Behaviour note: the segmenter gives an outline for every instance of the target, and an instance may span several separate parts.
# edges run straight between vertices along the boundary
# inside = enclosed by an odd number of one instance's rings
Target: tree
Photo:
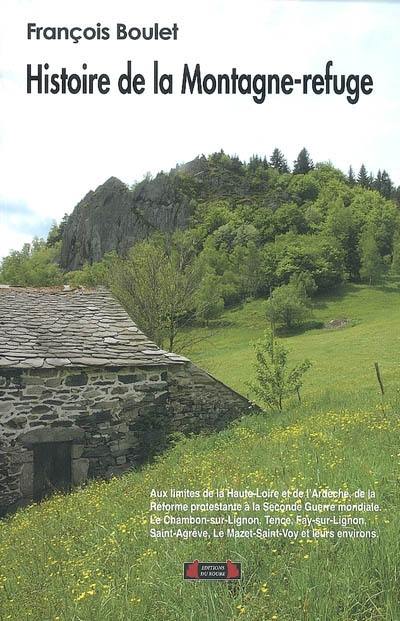
[[[397,188],[393,190],[393,197],[399,207],[400,205],[400,186],[397,187]]]
[[[303,382],[303,376],[311,368],[311,362],[306,360],[290,369],[288,367],[288,351],[275,337],[273,331],[265,332],[263,340],[258,341],[255,345],[256,358],[255,371],[255,380],[249,384],[255,394],[268,408],[282,411],[283,405],[283,400],[293,394],[297,394],[300,401],[300,392]]]
[[[251,241],[246,245],[244,259],[240,268],[240,272],[243,282],[245,295],[253,297],[260,293],[263,281],[263,276],[260,251],[259,250],[254,242]]]
[[[175,341],[178,334],[184,326],[190,323],[195,307],[196,294],[199,284],[201,276],[200,272],[195,261],[185,265],[180,262],[180,257],[173,254],[167,254],[164,267],[160,270],[163,283],[159,293],[163,303],[163,318],[165,327],[164,329],[168,344],[169,351],[173,350]]]
[[[69,284],[74,287],[89,287],[108,286],[110,281],[117,258],[117,253],[114,251],[104,255],[101,261],[95,262],[93,264],[85,263],[81,269],[79,270],[68,272],[65,277]]]
[[[309,305],[310,301],[306,292],[305,287],[299,286],[296,282],[292,282],[287,285],[282,285],[273,291],[267,303],[266,316],[273,326],[283,327],[290,329],[297,325],[301,324],[311,315]]]
[[[279,171],[279,173],[289,173],[289,167],[285,158],[282,152],[277,148],[275,148],[271,156],[270,161],[270,166],[275,169]]]
[[[41,287],[59,285],[63,283],[63,276],[59,267],[58,262],[60,247],[60,241],[49,248],[43,239],[34,238],[31,244],[24,244],[22,251],[13,251],[2,260],[0,272],[0,282],[11,285],[18,286],[24,286]]]
[[[297,288],[299,293],[305,300],[308,305],[310,301],[307,297],[312,295],[316,292],[317,288],[315,281],[311,274],[307,272],[298,272],[300,273],[293,274],[290,279],[290,284]]]
[[[142,242],[132,248],[126,260],[116,259],[111,273],[110,284],[113,291],[142,331],[161,347],[165,333],[165,316],[161,291],[164,284],[160,269],[165,265],[165,254],[161,248],[147,242]]]
[[[380,169],[379,169],[377,173],[376,177],[373,182],[373,188],[379,192],[381,193],[382,187],[382,173]]]
[[[46,242],[47,246],[53,246],[62,240],[69,218],[68,214],[65,213],[59,225],[55,222],[52,225],[48,234]]]
[[[306,148],[303,148],[298,155],[297,159],[294,161],[293,174],[305,174],[311,171],[314,167],[313,162]]]
[[[329,289],[343,281],[344,263],[344,252],[334,237],[322,234],[308,235],[296,235],[289,233],[276,240],[273,250],[274,262],[272,266],[272,282],[279,284],[287,283],[293,275],[302,272],[308,272],[313,278],[318,290]]]
[[[393,184],[386,170],[383,170],[380,181],[380,186],[378,189],[381,194],[386,198],[389,199],[392,197],[393,191]]]
[[[241,294],[245,297],[254,297],[261,292],[263,281],[263,275],[261,254],[257,246],[254,241],[250,241],[245,245],[236,245],[231,255],[232,264],[235,272],[239,277]]]
[[[375,237],[375,225],[371,222],[363,230],[360,241],[360,247],[361,265],[360,274],[363,280],[368,281],[370,285],[379,281],[384,271],[384,264],[381,256],[379,252],[377,243]]]
[[[265,156],[262,158],[256,154],[251,156],[247,165],[248,170],[250,170],[253,174],[258,168],[267,169],[268,167],[268,162]]]
[[[126,260],[116,259],[111,271],[110,286],[140,328],[161,347],[167,338],[169,350],[172,350],[178,334],[194,314],[196,304],[195,298],[202,274],[195,260],[183,261],[181,249],[173,246],[168,252],[158,239],[137,243],[131,250]]]
[[[51,227],[47,236],[46,244],[51,247],[52,246],[62,240],[59,232],[59,227],[55,221],[54,221]]]
[[[276,209],[273,215],[274,226],[276,233],[280,234],[291,230],[297,233],[302,233],[306,231],[307,227],[306,221],[302,210],[294,203],[285,203]]]
[[[366,168],[364,164],[362,164],[360,168],[359,172],[357,176],[357,182],[361,187],[368,188],[369,186],[369,176]]]
[[[318,196],[320,189],[320,184],[315,175],[314,177],[310,175],[294,175],[290,180],[288,190],[291,198],[296,202],[298,206],[303,204],[307,201],[314,201]]]
[[[224,311],[224,300],[222,296],[221,277],[211,273],[207,273],[204,277],[196,294],[196,317],[202,321],[208,326],[210,320],[218,317]]]
[[[358,244],[359,226],[354,216],[353,211],[351,206],[345,207],[342,199],[339,198],[330,205],[324,228],[325,232],[337,240],[344,252],[344,260],[347,273],[351,280],[359,280],[360,259],[358,249]]]
[[[353,169],[351,165],[350,164],[347,177],[348,183],[351,185],[349,186],[354,186],[356,182],[356,181]]]
[[[393,242],[393,246],[392,261],[391,265],[390,270],[391,275],[398,277],[400,276],[400,234],[398,231],[394,237]]]
[[[245,245],[250,242],[257,242],[259,235],[257,230],[253,224],[241,224],[238,226],[231,222],[220,226],[213,234],[215,246],[218,250],[223,249],[230,252],[238,245]]]

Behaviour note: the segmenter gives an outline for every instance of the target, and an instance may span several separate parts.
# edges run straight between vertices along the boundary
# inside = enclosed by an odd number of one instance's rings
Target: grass
[[[182,440],[153,465],[110,482],[96,482],[69,496],[58,496],[40,505],[33,505],[0,523],[0,621],[119,621],[148,619],[152,621],[221,621],[241,619],[249,621],[400,621],[398,561],[400,544],[398,517],[400,469],[399,419],[396,398],[400,346],[398,309],[400,296],[395,288],[348,287],[330,298],[320,299],[315,313],[318,321],[346,317],[352,319],[355,325],[337,331],[315,330],[284,338],[296,359],[308,357],[315,363],[305,385],[303,405],[293,404],[282,414],[254,415],[242,419],[223,432]],[[261,539],[157,540],[149,537],[150,490],[174,488],[179,489],[272,488],[276,490],[314,488],[374,490],[381,511],[364,514],[370,528],[378,533],[377,539]],[[256,301],[226,315],[228,326],[203,343],[191,355],[197,362],[240,391],[251,374],[252,350],[250,341],[259,337],[264,329],[263,302]],[[192,560],[221,561],[229,559],[242,562],[243,578],[239,583],[186,582],[182,580],[182,562]],[[379,360],[388,392],[387,404],[382,410],[372,361]]]
[[[361,285],[346,285],[331,295],[317,298],[314,310],[314,321],[324,323],[334,319],[346,318],[352,321],[346,328],[328,330],[324,328],[308,330],[297,334],[283,336],[283,340],[291,352],[291,360],[295,362],[308,358],[313,362],[313,368],[306,378],[303,394],[308,402],[315,401],[325,404],[347,406],[351,403],[364,406],[376,401],[380,394],[373,363],[379,362],[385,386],[391,398],[395,398],[400,381],[400,290],[396,284],[389,284],[385,287],[373,288]],[[256,300],[225,314],[222,321],[226,324],[222,329],[215,328],[213,335],[191,348],[188,353],[192,360],[243,394],[249,393],[247,382],[252,378],[254,353],[252,343],[261,337],[267,326],[265,318],[265,301]],[[208,335],[204,328],[194,331],[195,338]]]
[[[0,525],[0,555],[2,559],[0,607],[2,620],[125,620],[129,619],[223,621],[227,619],[298,621],[398,620],[400,615],[398,570],[399,532],[397,515],[399,496],[399,419],[393,414],[385,416],[380,412],[325,412],[311,415],[305,410],[280,417],[252,416],[221,433],[182,441],[156,464],[109,483],[99,482],[67,497],[59,496],[39,506],[32,506]],[[250,488],[292,489],[309,487],[375,490],[383,511],[366,515],[372,528],[380,534],[378,540],[275,540],[221,539],[180,541],[151,539],[148,535],[150,489],[168,489],[172,486],[179,489]],[[196,559],[214,561],[230,559],[243,562],[242,583],[187,583],[182,580],[182,562]]]

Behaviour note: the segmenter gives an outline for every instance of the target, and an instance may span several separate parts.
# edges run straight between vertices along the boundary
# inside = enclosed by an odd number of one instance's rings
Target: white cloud
[[[47,0],[3,0],[1,5],[0,40],[1,67],[0,164],[2,175],[0,201],[14,204],[22,201],[36,216],[39,222],[62,218],[63,212],[70,211],[89,189],[93,189],[113,174],[129,184],[149,171],[165,170],[200,153],[208,153],[221,148],[245,158],[255,152],[268,154],[278,145],[292,161],[303,146],[307,146],[315,161],[329,159],[345,170],[351,162],[356,169],[364,160],[369,169],[386,168],[398,184],[400,179],[397,151],[400,140],[398,62],[400,47],[398,32],[400,5],[393,3],[343,2],[324,2],[205,0],[201,3],[154,0],[139,4],[126,0],[97,0],[58,2]],[[351,107],[342,97],[271,97],[262,105],[255,105],[250,97],[216,96],[120,96],[29,96],[25,94],[25,69],[28,62],[35,64],[48,61],[55,72],[62,66],[78,69],[87,61],[90,70],[109,73],[114,77],[124,70],[127,59],[132,59],[137,69],[149,75],[153,59],[160,59],[160,66],[179,76],[184,62],[200,62],[206,71],[228,71],[234,66],[245,72],[282,72],[297,73],[322,71],[329,58],[339,72],[371,73],[375,80],[375,93]],[[131,25],[180,24],[178,41],[143,42],[121,41],[26,41],[26,23],[31,21],[41,25],[94,25],[99,21],[113,29],[117,21]],[[9,216],[0,222],[0,254],[26,240],[22,225],[12,221]]]

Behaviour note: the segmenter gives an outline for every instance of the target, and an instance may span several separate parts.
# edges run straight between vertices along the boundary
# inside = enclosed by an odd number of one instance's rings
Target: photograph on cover
[[[399,621],[400,335],[400,293],[399,40],[400,6],[397,2],[276,0],[181,2],[2,0],[0,14],[0,621],[227,621]]]

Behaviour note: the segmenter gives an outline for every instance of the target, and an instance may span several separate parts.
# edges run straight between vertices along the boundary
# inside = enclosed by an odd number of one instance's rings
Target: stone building
[[[111,477],[139,464],[166,445],[168,435],[175,431],[188,432],[221,428],[233,419],[249,411],[250,402],[193,364],[186,358],[161,350],[140,331],[117,301],[104,289],[82,290],[14,288],[1,286],[0,291],[0,511],[4,513],[11,508],[42,498],[57,489],[67,490],[95,477]]]

